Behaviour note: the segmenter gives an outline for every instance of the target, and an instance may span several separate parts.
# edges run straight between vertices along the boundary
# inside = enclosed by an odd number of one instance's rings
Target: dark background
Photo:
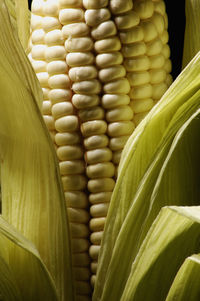
[[[175,79],[180,72],[181,71],[181,67],[183,48],[184,37],[185,21],[185,0],[180,0],[182,1],[177,2],[177,5],[175,5],[175,1],[169,0],[165,0],[166,8],[166,10],[168,17],[169,24],[168,28],[169,36],[169,43],[171,51],[172,69],[172,75],[174,79]],[[31,0],[27,0],[29,1],[29,8],[31,5]]]

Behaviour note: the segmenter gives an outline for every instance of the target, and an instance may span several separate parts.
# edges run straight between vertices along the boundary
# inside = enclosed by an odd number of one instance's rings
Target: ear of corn
[[[86,216],[86,207],[77,207],[77,199],[73,199],[73,206],[70,200],[75,191],[83,191],[87,187],[89,192],[90,214],[91,245],[89,252],[92,260],[91,267],[92,274],[96,274],[98,256],[110,199],[113,191],[118,166],[124,146],[135,127],[152,107],[165,91],[171,82],[170,74],[171,68],[169,57],[170,53],[168,45],[167,20],[164,3],[160,1],[147,1],[139,2],[133,6],[131,1],[127,2],[125,8],[121,8],[122,2],[112,1],[109,5],[108,1],[49,1],[45,2],[34,0],[32,4],[31,39],[31,52],[29,56],[43,89],[44,100],[43,105],[43,115],[48,128],[56,145],[68,208],[69,217],[73,219],[72,224],[81,223],[81,215]],[[74,133],[80,130],[83,140],[84,150],[77,142]],[[88,181],[85,180],[82,157],[83,153]],[[87,236],[80,237],[85,244],[85,251],[87,251]],[[85,268],[85,281],[89,279]],[[135,102],[130,107],[130,97]],[[90,220],[83,217],[85,224]],[[134,120],[133,112],[138,113]],[[71,112],[68,111],[71,100]],[[77,159],[81,161],[77,166]],[[91,281],[94,285],[94,276]],[[72,96],[69,91],[74,91]]]
[[[68,221],[64,204],[64,195],[54,148],[35,99],[41,100],[41,91],[38,85],[37,80],[21,46],[18,39],[14,36],[5,5],[3,1],[0,1],[0,75],[1,104],[0,117],[1,121],[0,125],[1,139],[1,178],[2,200],[2,216],[28,239],[33,242],[38,250],[40,255],[52,277],[55,282],[56,287],[60,300],[74,300],[72,272],[71,261],[72,261],[69,237]]]
[[[167,296],[166,301],[170,301],[175,300],[179,301],[188,300],[198,300],[200,292],[199,284],[200,268],[200,256],[199,254],[195,254],[186,258],[179,270],[172,284]]]
[[[191,169],[194,165],[189,162],[185,163],[183,157],[189,152],[192,158],[197,158],[199,149],[196,145],[197,138],[194,133],[199,134],[193,127],[190,128],[194,135],[192,139],[194,146],[192,150],[188,147],[186,149],[187,140],[190,136],[190,131],[186,132],[184,142],[184,147],[178,147],[180,138],[178,133],[172,148],[170,148],[178,129],[183,134],[185,130],[184,126],[189,126],[186,121],[191,117],[194,118],[199,105],[199,91],[198,64],[199,56],[197,56],[174,83],[157,106],[153,109],[145,120],[138,127],[132,135],[127,144],[131,143],[131,148],[124,149],[121,166],[119,170],[120,174],[112,197],[105,228],[105,234],[102,241],[104,247],[100,252],[97,280],[97,284],[94,292],[94,300],[112,298],[116,298],[122,292],[122,288],[126,281],[130,270],[129,260],[134,260],[141,243],[150,226],[161,207],[170,204],[197,204],[199,199],[199,193],[198,186],[195,179],[198,173],[198,169],[194,170]],[[154,142],[160,135],[160,139],[154,149],[151,142],[151,148],[147,148],[145,144],[148,140],[149,134],[148,130],[151,126],[155,126],[154,131],[156,135]],[[117,270],[117,264],[122,256],[130,259],[124,262],[120,270],[123,276],[123,281],[115,277]],[[188,180],[189,190],[182,190],[182,183],[186,177]],[[183,90],[177,89],[179,85],[181,86],[187,77],[188,89]],[[143,165],[150,154],[149,161],[150,167]],[[181,173],[182,165],[186,168],[188,174]],[[137,152],[140,147],[145,151],[145,160],[141,150],[138,154]],[[116,287],[115,291],[111,290],[111,283]],[[170,182],[171,169],[173,172],[173,177]],[[160,172],[163,164],[164,173]],[[194,176],[193,181],[190,177],[192,173]],[[191,188],[194,196],[191,198]],[[164,181],[157,182],[158,178]],[[182,149],[186,150],[180,155]],[[105,284],[101,285],[104,278]],[[175,93],[179,92],[179,98]],[[140,177],[138,172],[142,172]],[[130,202],[128,205],[127,197]],[[174,184],[176,189],[172,188]],[[162,195],[166,195],[165,199]],[[158,130],[157,121],[159,125]],[[179,157],[181,161],[179,164]]]
[[[0,239],[1,243],[0,258],[1,265],[0,266],[0,285],[1,299],[4,300],[14,301],[27,300],[43,300],[47,298],[52,301],[59,300],[53,280],[41,259],[39,254],[34,245],[12,226],[5,221],[1,216],[0,218]],[[24,271],[26,271],[26,277],[24,277]]]

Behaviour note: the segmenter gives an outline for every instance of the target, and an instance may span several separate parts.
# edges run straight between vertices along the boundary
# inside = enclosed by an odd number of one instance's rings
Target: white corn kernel
[[[51,103],[55,103],[65,101],[70,101],[72,96],[72,91],[69,89],[54,89],[49,92],[49,99],[53,102]]]
[[[78,94],[74,94],[72,98],[72,101],[74,105],[77,109],[82,109],[98,105],[100,101],[100,97],[97,95],[90,95]]]
[[[47,73],[48,71],[49,75],[52,75],[62,73],[66,73],[68,70],[66,62],[61,60],[57,60],[55,61],[49,62],[47,65]]]
[[[97,120],[93,121],[88,121],[82,124],[81,126],[81,130],[84,137],[88,137],[92,135],[96,135],[103,134],[106,132],[107,128],[107,123],[103,120]]]
[[[43,29],[37,29],[33,31],[32,34],[31,38],[32,42],[32,44],[43,44],[45,40],[44,41],[45,35],[45,33]]]
[[[55,137],[55,141],[58,146],[72,145],[80,143],[80,135],[77,133],[72,133],[74,132],[70,133],[69,132],[67,133],[56,133]]]
[[[82,223],[84,224],[88,222],[90,217],[89,218],[89,214],[87,210],[78,208],[69,208],[71,207],[67,208],[70,223]],[[74,225],[75,231],[76,229]],[[86,237],[88,233],[89,232],[87,232]],[[78,236],[76,233],[76,237]],[[72,224],[71,226],[73,226]]]
[[[167,84],[164,82],[161,83],[153,85],[153,89],[152,98],[155,100],[159,100],[166,91],[168,88]]]
[[[115,137],[110,139],[110,143],[109,146],[112,151],[115,151],[123,149],[129,137],[129,135],[125,135],[123,136]]]
[[[166,72],[165,70],[161,68],[162,69],[157,69],[149,70],[150,78],[150,83],[155,84],[161,83],[161,82],[165,81],[166,77]]]
[[[88,203],[87,196],[84,192],[80,191],[66,191],[65,193],[64,191],[67,207],[78,208],[86,208],[88,207]]]
[[[58,17],[45,16],[44,18],[43,16],[42,24],[42,28],[46,31],[44,32],[48,32],[55,29],[61,29],[61,25],[58,19],[56,18]]]
[[[105,135],[93,135],[89,137],[84,139],[84,145],[87,150],[95,149],[100,148],[106,147],[108,145],[109,141],[108,137]]]
[[[89,200],[91,204],[97,204],[106,202],[110,202],[111,196],[112,196],[112,192],[101,192],[99,193],[93,193],[89,195]]]
[[[72,37],[81,37],[85,36],[89,34],[90,30],[87,24],[86,24],[82,22],[78,23],[75,23],[64,25],[62,28],[63,37],[65,38]]]
[[[154,24],[153,25],[151,18],[150,20],[146,20],[141,23],[140,26],[142,27],[144,35],[144,42],[149,42],[157,38],[158,35],[157,30]]]
[[[51,115],[51,102],[48,100],[44,100],[42,104],[42,113],[45,115]]]
[[[157,54],[159,55],[150,56],[149,59],[150,63],[150,67],[148,68],[153,69],[158,69],[163,67],[165,62],[165,58],[164,58],[163,54]]]
[[[104,94],[102,98],[102,104],[105,109],[109,109],[114,108],[117,106],[124,105],[128,105],[130,103],[130,99],[128,95],[109,94]]]
[[[149,0],[145,0],[143,1],[138,1],[134,2],[134,9],[137,13],[139,15],[140,19],[146,19],[152,17],[154,10],[154,5],[152,1],[151,0],[147,1]]]
[[[44,72],[47,70],[47,63],[45,61],[41,60],[32,60],[32,61],[31,63],[35,72],[35,73]]]
[[[128,29],[133,27],[139,24],[140,20],[139,16],[138,15],[135,11],[131,10],[126,13],[122,15],[119,15],[115,17],[115,22],[119,30]],[[123,4],[123,3],[121,0],[120,2]],[[117,0],[113,0],[115,1]],[[112,3],[112,0],[111,1]]]
[[[68,176],[64,176],[61,178],[62,180],[64,190],[76,191],[77,190],[84,190],[86,188],[87,184],[87,180],[85,176],[81,175],[70,175]]]
[[[124,44],[129,44],[138,42],[143,41],[144,37],[144,33],[142,27],[140,26],[136,26],[132,28],[127,30],[122,31],[121,30],[119,34],[121,42]]]
[[[100,232],[94,232],[90,235],[90,239],[92,243],[92,244],[96,245],[100,245],[102,239],[103,233],[103,231],[98,231]],[[94,263],[95,262],[91,263],[91,271],[94,273],[96,273],[97,269],[97,263],[94,264]]]
[[[130,98],[133,99],[138,99],[151,98],[153,92],[152,85],[148,83],[146,84],[138,86],[135,86],[131,89],[130,94]]]
[[[111,20],[109,20],[99,24],[96,28],[92,29],[91,33],[92,37],[96,40],[104,39],[111,36],[116,35],[117,32],[116,27],[113,21]]]
[[[102,8],[98,9],[89,9],[85,11],[85,18],[86,24],[87,24],[92,27],[96,26],[101,23],[107,20],[109,20],[111,15],[109,9],[107,8]]]
[[[97,69],[92,65],[90,66],[72,67],[69,71],[69,75],[70,79],[74,82],[87,80],[89,79],[93,79],[97,77]]]
[[[56,29],[51,31],[50,30],[47,34],[46,32],[45,39],[45,43],[49,46],[56,45],[54,46],[62,45],[64,44],[64,40],[62,35],[62,31],[60,29]]]
[[[87,251],[89,247],[89,243],[88,239],[80,238],[72,238],[72,252],[74,253],[78,253],[85,252]]]
[[[71,160],[69,161],[63,161],[59,162],[59,166],[61,175],[77,174],[81,174],[84,173],[85,165],[84,161],[82,160]]]
[[[130,105],[135,114],[140,113],[146,112],[150,110],[154,105],[154,102],[152,98],[146,98],[148,99],[143,99],[135,100],[131,101],[131,104]]]
[[[122,48],[122,52],[124,57],[134,57],[138,56],[143,55],[146,53],[146,44],[142,41],[140,42],[138,42],[131,44],[124,45]]]
[[[85,154],[85,159],[88,165],[89,164],[96,164],[100,162],[107,162],[111,161],[112,157],[112,153],[110,149],[108,148],[99,148],[101,149],[88,150]]]
[[[152,21],[154,24],[159,35],[160,33],[160,35],[164,32],[165,28],[165,22],[163,17],[160,13],[154,12],[154,13],[152,17]]]
[[[108,5],[108,0],[83,0],[83,4],[86,9],[97,9],[105,7]]]
[[[110,162],[101,162],[103,163],[92,164],[88,166],[87,167],[87,171],[86,169],[87,175],[90,179],[91,178],[108,177],[106,178],[113,177],[115,173],[115,169],[114,165]]]
[[[58,158],[62,161],[74,160],[79,159],[83,157],[83,149],[78,145],[68,145],[66,146],[59,146],[57,149],[57,154]]]
[[[126,105],[127,106],[119,106],[110,110],[109,109],[106,113],[106,119],[108,122],[123,121],[128,120],[132,120],[133,117],[133,113],[130,107]]]
[[[90,209],[90,213],[92,217],[106,217],[107,215],[108,210],[109,206],[109,204],[107,201],[106,203],[96,204],[91,206]]]
[[[89,250],[90,257],[93,259],[97,260],[98,258],[99,253],[100,249],[100,246],[94,245],[92,245]]]
[[[78,7],[82,7],[82,0],[59,0],[59,5],[62,9],[62,7],[67,7],[71,8],[72,7],[76,8]]]
[[[78,82],[75,82],[72,86],[72,88],[75,93],[86,94],[90,95],[92,94],[96,94],[100,93],[101,89],[101,85],[98,79],[92,79],[90,80]]]
[[[138,72],[133,72],[127,73],[127,78],[129,81],[131,86],[137,86],[149,83],[150,81],[150,75],[149,71],[140,71]]]
[[[117,94],[128,94],[130,90],[130,85],[127,79],[125,78],[121,78],[109,82],[103,86],[103,89],[105,93],[112,94],[112,93]]]
[[[70,82],[69,78],[67,74],[58,74],[56,75],[50,76],[49,81],[48,79],[49,86],[53,89],[62,89],[66,88],[65,89],[70,87]]]
[[[108,127],[108,132],[109,136],[114,137],[116,137],[126,135],[130,135],[134,129],[134,126],[132,122],[130,121],[121,121],[117,122],[114,122],[109,124]]]
[[[110,8],[113,14],[119,14],[124,13],[131,10],[133,6],[133,2],[132,0],[128,0],[124,2],[125,1],[117,0],[111,0],[110,3]]]
[[[163,44],[160,38],[156,39],[147,43],[146,46],[147,47],[146,54],[149,56],[157,55],[161,53],[163,46]]]
[[[94,56],[92,52],[76,52],[72,53],[68,53],[66,57],[67,64],[71,67],[81,66],[84,65],[88,65],[92,64],[94,60]]]
[[[84,11],[82,9],[76,8],[67,8],[65,9],[61,9],[59,12],[59,21],[60,21],[62,25],[69,24],[77,22],[80,22],[84,20]]]
[[[104,110],[99,106],[95,106],[97,107],[93,107],[86,109],[88,110],[82,109],[84,110],[79,110],[78,114],[80,119],[82,122],[92,120],[99,120],[103,119],[104,115]]]
[[[115,181],[111,178],[99,178],[97,179],[90,179],[87,186],[89,191],[93,193],[97,193],[103,191],[113,191],[115,185]],[[107,204],[109,203],[104,203]]]
[[[79,126],[79,124],[77,116],[73,115],[68,115],[70,116],[65,116],[60,118],[55,121],[55,127],[58,132],[72,132],[78,130]]]
[[[89,37],[80,37],[76,38],[76,37],[73,38],[69,37],[65,42],[65,47],[68,52],[74,52],[89,51],[93,49],[93,42],[91,38]]]
[[[123,61],[123,57],[121,53],[119,52],[115,52],[111,53],[106,53],[98,54],[96,57],[96,63],[98,67],[103,68],[115,65],[118,65],[122,63]]]
[[[32,49],[31,50],[32,59],[39,60],[45,60],[45,54],[47,46],[45,45],[33,45]]]
[[[48,46],[45,51],[45,57],[47,61],[58,60],[65,60],[66,56],[66,52],[64,46],[60,46],[60,45],[58,46]]]
[[[97,53],[103,53],[108,52],[119,51],[121,48],[121,43],[119,39],[119,37],[115,36],[113,37],[111,37],[104,39],[99,40],[94,43],[94,47]]]
[[[112,160],[114,164],[119,165],[120,160],[121,158],[122,150],[118,150],[113,152],[113,156]]]
[[[150,60],[148,56],[144,55],[136,58],[126,59],[124,61],[124,65],[127,71],[144,71],[149,69],[150,67]]]
[[[106,82],[125,77],[126,73],[125,67],[121,65],[117,65],[115,66],[114,66],[102,69],[99,72],[99,77],[102,82]]]

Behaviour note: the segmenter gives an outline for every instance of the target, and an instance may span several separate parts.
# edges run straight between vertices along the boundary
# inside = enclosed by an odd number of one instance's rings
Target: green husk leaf
[[[185,23],[185,29],[184,42],[183,53],[182,64],[182,68],[184,68],[197,53],[200,49],[200,37],[199,33],[200,29],[200,2],[197,0],[186,0],[185,3],[185,16],[186,14]]]
[[[198,254],[194,254],[186,259],[180,268],[172,284],[167,296],[166,301],[198,301],[200,297],[200,255]]]
[[[1,0],[0,3],[1,8],[0,11],[0,48],[1,62],[6,54],[6,60],[9,65],[10,70],[18,75],[21,80],[21,85],[24,85],[34,96],[36,100],[39,107],[42,107],[43,96],[41,87],[39,82],[27,56],[21,44],[17,35],[16,35],[11,22],[9,12],[3,0]],[[5,63],[1,65],[2,69],[6,67]]]
[[[28,6],[28,0],[15,0],[16,15],[18,34],[19,38],[24,49],[26,51],[28,47],[28,43],[30,35],[30,12]]]
[[[156,209],[151,211],[152,203],[151,196],[162,166],[170,149],[173,140],[177,132],[199,107],[200,99],[199,85],[200,79],[196,73],[199,68],[194,62],[199,61],[199,54],[188,67],[182,73],[177,79],[165,95],[159,104],[155,107],[138,127],[133,134],[126,145],[119,173],[119,177],[112,198],[108,214],[102,242],[103,247],[100,251],[100,256],[98,262],[97,280],[95,285],[94,300],[107,300],[115,296],[114,300],[118,300],[130,271],[130,263],[126,260],[120,268],[120,273],[121,277],[115,277],[116,273],[116,263],[123,257],[133,260],[142,241],[150,225],[162,206],[169,205],[185,205],[194,204],[195,200],[190,201],[191,197],[191,192],[186,189],[191,183],[191,179],[189,179],[189,183],[181,193],[177,196],[175,192],[172,188],[172,182],[168,181],[170,177],[170,168],[166,173],[166,178],[161,191],[165,189],[165,184],[169,192],[162,202],[162,195],[154,202]],[[173,162],[176,173],[177,185],[179,185],[176,191],[180,191],[181,181],[178,181],[179,176],[184,177],[184,175],[179,175],[177,167],[179,163],[176,158]],[[142,228],[146,218],[149,214],[149,211],[154,213],[150,220],[145,222],[149,225],[145,230]],[[195,191],[196,184],[195,180],[190,190],[194,190],[193,196],[198,195],[199,191]],[[192,169],[189,162],[184,164],[186,174],[186,168]],[[194,144],[196,140],[196,134],[192,134],[191,138]],[[186,78],[188,81],[188,91],[184,86]],[[110,290],[111,283],[115,286],[115,290]],[[186,145],[183,154],[185,155],[188,150]],[[194,175],[199,172],[195,168]],[[185,202],[180,199],[184,195]],[[168,187],[168,182],[170,182],[171,188]],[[105,285],[103,285],[103,279],[105,279]],[[179,157],[176,152],[175,157]]]
[[[107,275],[104,270],[105,283],[102,294],[102,300],[112,299],[117,301],[122,291],[130,272],[130,262],[133,262],[140,246],[157,214],[163,206],[170,205],[195,205],[200,203],[200,191],[198,183],[198,179],[200,176],[200,172],[198,167],[200,163],[199,156],[200,149],[199,136],[200,119],[199,118],[200,110],[197,110],[187,122],[186,122],[178,132],[171,145],[170,150],[167,144],[158,155],[150,167],[143,180],[137,194],[116,240],[107,271]],[[118,268],[117,263],[123,257],[129,260],[124,260],[123,264],[120,268],[120,277],[115,277]],[[109,290],[111,283],[117,288],[113,291]],[[107,253],[102,253],[102,257],[105,262]],[[195,93],[200,97],[200,92]]]
[[[13,33],[4,2],[0,0],[0,87],[1,95],[0,102],[1,106],[0,115],[0,143],[1,165],[2,209],[2,216],[27,238],[35,244],[43,261],[55,282],[59,296],[59,300],[74,300],[74,291],[73,286],[71,249],[69,235],[69,227],[66,210],[65,201],[55,149],[37,104],[42,102],[42,94],[37,92],[36,89],[38,82],[34,73],[19,41],[15,44],[16,40]],[[18,260],[13,255],[14,260]]]
[[[162,209],[149,231],[132,266],[131,272],[121,299],[121,301],[126,300],[165,300],[169,290],[178,271],[185,259],[193,253],[198,253],[200,249],[199,241],[200,237],[200,206],[195,207],[166,207]]]
[[[9,224],[0,216],[0,292],[0,300],[12,301],[17,300],[21,301],[24,300],[42,300],[57,301],[59,300],[57,295],[55,286],[49,273],[42,261],[38,252],[34,245],[18,232],[14,227]]]
[[[30,23],[31,13],[28,7],[28,0],[5,0],[5,3],[8,9],[13,29],[15,31],[15,35],[19,35],[18,36],[25,51],[27,50],[28,46],[28,42],[30,34]]]

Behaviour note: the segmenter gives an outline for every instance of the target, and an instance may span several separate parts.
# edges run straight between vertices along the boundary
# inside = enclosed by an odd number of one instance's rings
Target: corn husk
[[[134,301],[139,300],[165,300],[167,296],[168,292],[179,269],[187,257],[194,253],[198,253],[200,250],[199,240],[200,236],[200,207],[167,207],[163,208],[150,229],[131,268],[131,272],[121,299],[121,301],[130,300]]]
[[[14,34],[5,3],[1,0],[0,5],[0,87],[1,94],[0,103],[1,108],[0,113],[0,137],[1,169],[2,209],[2,215],[4,219],[35,245],[43,261],[55,284],[59,296],[59,300],[74,300],[73,281],[71,261],[71,249],[69,235],[69,228],[62,185],[60,177],[57,159],[52,141],[42,117],[38,104],[42,104],[42,92],[35,74],[18,39]],[[13,256],[13,260],[17,261],[17,257]]]
[[[200,290],[200,256],[199,254],[195,254],[186,258],[179,270],[172,284],[167,296],[166,301],[182,301],[186,300],[191,301],[197,301],[199,300]]]
[[[182,64],[182,68],[184,68],[197,53],[200,49],[200,37],[199,33],[200,29],[200,21],[199,23],[200,17],[200,4],[198,0],[186,0],[185,3],[185,29],[184,40],[183,53]]]
[[[35,300],[44,300],[59,301],[54,283],[39,254],[35,246],[22,235],[15,228],[9,224],[0,216],[0,295],[2,300],[10,301]]]

